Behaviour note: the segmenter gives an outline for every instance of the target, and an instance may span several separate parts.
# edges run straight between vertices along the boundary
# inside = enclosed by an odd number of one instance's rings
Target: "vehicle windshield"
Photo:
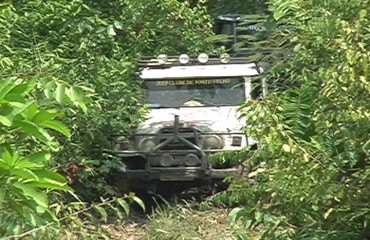
[[[245,88],[244,79],[240,77],[233,77],[235,78],[199,79],[171,79],[149,80],[145,80],[145,86],[147,90],[147,103],[150,108],[172,107],[201,106],[235,106],[239,105],[245,101]]]

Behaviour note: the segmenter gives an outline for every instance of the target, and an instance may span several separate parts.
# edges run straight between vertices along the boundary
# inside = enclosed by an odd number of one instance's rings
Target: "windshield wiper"
[[[218,108],[219,104],[214,104],[216,103],[209,102],[199,97],[192,97],[188,100],[191,101],[196,101],[205,105],[216,106],[217,106]]]

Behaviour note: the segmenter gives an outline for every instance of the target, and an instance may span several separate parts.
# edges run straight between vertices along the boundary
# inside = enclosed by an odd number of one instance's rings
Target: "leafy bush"
[[[286,51],[294,51],[295,55],[292,60],[272,70],[270,76],[280,81],[284,81],[295,87],[271,93],[265,100],[247,102],[242,110],[247,119],[246,133],[260,141],[260,148],[251,160],[253,169],[250,175],[255,175],[257,181],[248,181],[242,189],[234,194],[243,196],[244,207],[231,212],[232,223],[238,225],[241,218],[245,228],[261,228],[261,239],[364,239],[369,235],[368,218],[370,211],[368,190],[370,166],[370,131],[369,78],[368,73],[370,56],[368,47],[370,43],[368,30],[370,5],[368,1],[291,1],[271,0],[271,7],[277,20],[284,21],[292,26],[292,31],[286,36],[294,43],[295,47]]]
[[[205,12],[205,7],[201,5],[190,7],[188,3],[169,0],[163,1],[158,0],[152,1],[117,0],[105,2],[74,0],[50,1],[32,0],[0,3],[0,37],[1,41],[0,52],[0,64],[3,68],[1,74],[31,76],[37,73],[44,78],[61,80],[76,87],[84,88],[84,96],[76,95],[75,103],[87,95],[91,100],[77,110],[63,103],[64,121],[71,129],[71,137],[67,139],[59,137],[61,151],[57,153],[55,165],[64,171],[71,165],[84,165],[74,179],[83,182],[77,189],[90,194],[86,198],[99,198],[99,195],[106,195],[107,186],[112,185],[105,178],[115,172],[119,162],[104,153],[111,148],[109,135],[119,132],[128,132],[139,123],[146,111],[141,108],[143,97],[141,83],[134,75],[136,68],[136,60],[143,55],[190,53],[197,53],[210,50],[211,45],[203,39],[212,33],[209,19]],[[65,84],[59,84],[58,89],[62,92]],[[95,162],[101,160],[101,165]],[[96,179],[99,184],[93,184]],[[108,195],[113,193],[111,188]],[[94,186],[90,190],[88,186]]]
[[[49,199],[46,190],[51,191],[58,190],[67,191],[71,190],[68,186],[64,177],[48,167],[51,159],[51,151],[58,149],[58,144],[50,133],[50,129],[69,137],[70,135],[69,129],[61,122],[56,119],[62,114],[54,109],[40,109],[37,102],[30,95],[35,92],[37,85],[41,82],[36,79],[32,80],[25,80],[14,78],[0,78],[0,129],[1,133],[0,144],[0,180],[1,184],[0,191],[0,235],[18,234],[23,228],[32,227],[37,227],[49,221],[57,221],[55,214],[49,209]]]
[[[52,157],[59,148],[58,143],[50,130],[70,137],[70,132],[66,125],[58,120],[63,114],[56,109],[40,108],[37,99],[31,97],[41,91],[38,87],[42,80],[36,78],[32,79],[2,78],[0,82],[0,180],[1,184],[0,191],[0,236],[9,239],[31,235],[38,238],[47,238],[57,235],[60,230],[60,226],[65,226],[66,232],[80,233],[83,237],[97,234],[85,226],[100,223],[99,217],[106,222],[108,218],[106,208],[122,219],[122,212],[129,213],[129,202],[135,202],[144,208],[143,202],[133,195],[125,196],[121,198],[114,198],[109,200],[101,199],[99,203],[89,204],[79,201],[67,202],[60,191],[69,192],[73,195],[72,190],[67,184],[65,177],[59,174],[55,169],[50,169]],[[71,92],[77,93],[73,87],[65,86],[64,91],[60,92],[57,87],[55,98],[60,99],[62,93],[67,99],[72,99]],[[93,208],[96,212],[95,216],[90,212]],[[56,82],[55,86],[60,86],[61,82]]]

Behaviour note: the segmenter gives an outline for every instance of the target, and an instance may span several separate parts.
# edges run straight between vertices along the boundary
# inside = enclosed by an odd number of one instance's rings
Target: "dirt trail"
[[[203,211],[195,210],[187,206],[181,206],[179,205],[160,210],[150,216],[146,216],[143,214],[135,214],[121,224],[110,224],[103,227],[112,234],[113,239],[128,240],[156,240],[179,239],[194,239],[205,240],[230,239],[235,234],[227,221],[227,215],[230,209],[216,208],[211,208]]]

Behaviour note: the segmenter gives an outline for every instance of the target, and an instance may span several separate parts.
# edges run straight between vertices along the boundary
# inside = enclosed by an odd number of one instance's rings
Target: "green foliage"
[[[268,1],[264,0],[257,0],[251,1],[247,0],[243,1],[235,0],[209,0],[207,5],[208,7],[209,12],[213,15],[228,14],[257,14],[255,13],[261,14],[266,12],[268,4],[267,6]]]
[[[107,221],[122,224],[125,218],[130,212],[131,205],[135,203],[145,210],[143,202],[134,195],[130,194],[119,198],[105,199],[101,198],[99,202],[89,203],[78,201],[70,201],[65,203],[58,201],[50,205],[50,209],[58,220],[57,222],[49,222],[26,231],[8,236],[0,239],[8,240],[18,238],[22,238],[30,236],[34,239],[78,239],[112,239],[109,231],[99,225],[109,222]],[[64,198],[59,193],[52,197]],[[12,228],[15,226],[11,224],[7,226]]]
[[[212,45],[202,40],[211,34],[209,18],[206,14],[204,5],[190,7],[189,3],[170,0],[162,1],[136,1],[117,0],[105,2],[75,0],[51,1],[31,0],[29,1],[16,1],[1,3],[0,14],[0,64],[3,68],[1,76],[32,76],[37,75],[46,80],[58,79],[58,83],[45,81],[41,83],[45,88],[46,98],[54,98],[63,105],[64,121],[71,131],[71,137],[67,139],[59,137],[61,151],[57,155],[55,164],[62,169],[71,164],[86,164],[82,171],[83,176],[76,175],[75,179],[91,181],[95,179],[106,186],[102,188],[84,189],[88,192],[105,195],[107,183],[104,177],[115,172],[116,163],[112,164],[110,173],[106,172],[107,164],[89,164],[93,160],[116,162],[104,153],[111,148],[109,135],[119,132],[128,132],[140,122],[145,112],[142,108],[143,95],[140,82],[134,76],[137,58],[144,55],[190,53],[208,52]],[[68,102],[78,105],[79,111],[71,107]],[[48,104],[51,102],[42,100],[41,105]],[[82,99],[87,104],[79,106]],[[100,186],[101,184],[88,183],[89,185]],[[80,94],[82,88],[85,95]]]
[[[204,239],[231,240],[235,236],[231,228],[226,223],[225,219],[228,210],[219,208],[211,208],[204,210],[200,210],[201,207],[195,203],[187,202],[183,200],[182,202],[168,203],[167,202],[156,207],[155,211],[150,217],[149,222],[146,227],[146,234],[139,239],[161,240],[180,239],[192,239],[196,240]]]
[[[275,78],[277,82],[282,81],[291,85],[290,89],[274,91],[265,99],[246,103],[242,111],[247,120],[246,133],[258,140],[260,147],[251,160],[252,172],[248,175],[254,179],[246,181],[243,188],[230,194],[240,195],[245,206],[232,212],[231,219],[233,224],[243,223],[245,228],[261,228],[261,239],[365,239],[369,232],[368,219],[370,211],[368,190],[370,166],[370,132],[369,75],[369,31],[368,26],[370,19],[366,13],[370,11],[368,1],[290,1],[272,0],[270,6],[275,18],[288,23],[294,30],[287,35],[295,46],[288,50],[295,53],[291,61],[274,68],[269,74],[269,79]]]
[[[216,153],[209,156],[209,161],[213,168],[225,168],[234,167],[241,164],[245,163],[250,158],[253,153],[252,149],[251,151],[251,146],[250,146],[238,151],[229,151]]]
[[[20,233],[24,229],[31,227],[37,227],[50,221],[57,221],[55,214],[49,209],[49,198],[47,192],[58,190],[68,191],[71,190],[68,186],[64,177],[52,170],[47,169],[51,158],[50,151],[58,149],[58,144],[50,133],[50,130],[58,132],[68,137],[70,136],[69,129],[61,122],[56,119],[61,113],[52,109],[40,109],[36,100],[29,96],[36,92],[39,79],[28,80],[13,78],[0,78],[0,181],[1,185],[0,190],[0,236]]]
[[[128,132],[137,125],[145,111],[141,108],[143,96],[140,83],[134,76],[137,58],[143,55],[152,55],[160,53],[175,54],[184,52],[192,54],[210,50],[211,45],[202,39],[211,34],[209,20],[204,6],[193,6],[173,0],[159,1],[133,1],[119,0],[104,2],[75,0],[69,1],[43,1],[39,0],[21,1],[0,2],[0,183],[0,236],[23,237],[32,234],[38,239],[44,234],[46,239],[55,235],[60,226],[70,225],[72,231],[79,227],[82,237],[91,234],[83,230],[92,220],[85,213],[93,209],[104,221],[112,210],[118,216],[121,210],[128,211],[127,200],[139,202],[136,196],[120,199],[112,198],[96,204],[91,208],[81,201],[70,202],[69,196],[56,194],[55,190],[69,191],[66,180],[55,170],[51,170],[50,163],[68,178],[68,182],[74,184],[85,199],[98,201],[98,196],[111,196],[116,194],[107,177],[117,170],[122,171],[122,163],[105,153],[110,147],[110,134],[118,132]],[[66,236],[72,235],[67,231]]]

